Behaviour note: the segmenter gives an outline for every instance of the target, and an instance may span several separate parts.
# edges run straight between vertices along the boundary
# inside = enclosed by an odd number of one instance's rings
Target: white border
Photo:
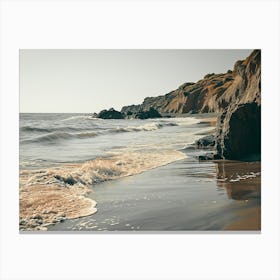
[[[279,120],[279,1],[144,1],[140,2],[118,1],[10,1],[1,1],[1,204],[1,256],[0,270],[1,279],[203,279],[279,279],[279,239],[280,235],[279,228]],[[235,234],[124,235],[18,235],[18,178],[18,50],[21,48],[184,48],[194,49],[199,48],[262,48],[262,109],[263,119],[262,130],[263,134],[262,181],[262,234]]]

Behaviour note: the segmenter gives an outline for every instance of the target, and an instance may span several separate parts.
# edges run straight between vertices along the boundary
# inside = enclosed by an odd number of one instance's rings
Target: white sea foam
[[[66,123],[62,123],[55,115],[52,122],[49,118],[35,119],[32,114],[28,120],[23,122],[21,127],[26,127],[21,132],[21,144],[27,142],[32,143],[21,147],[20,196],[20,215],[22,219],[26,219],[27,223],[23,227],[27,229],[34,229],[33,224],[37,220],[32,218],[35,213],[41,216],[43,224],[53,223],[61,217],[72,218],[93,214],[96,210],[94,201],[85,196],[91,190],[91,186],[102,182],[136,174],[184,158],[185,154],[175,150],[182,148],[187,143],[192,143],[196,137],[195,132],[187,126],[200,122],[194,118],[172,118],[148,120],[126,120],[118,121],[114,120],[82,121],[92,117],[87,115],[74,116],[62,119]],[[70,164],[58,164],[57,159],[61,162],[72,162],[74,156],[77,162]],[[51,144],[47,147],[38,149],[38,143]],[[95,158],[94,160],[84,161],[89,157]],[[60,150],[61,144],[66,147]],[[83,141],[78,139],[94,139]],[[36,162],[40,159],[46,162]],[[47,128],[49,132],[40,128]],[[105,156],[97,158],[101,154]]]
[[[181,152],[173,150],[155,150],[152,152],[128,152],[120,154],[116,153],[110,157],[99,158],[81,163],[60,165],[59,167],[54,167],[46,169],[32,170],[22,170],[20,174],[23,180],[21,182],[23,185],[28,186],[41,184],[45,185],[56,184],[60,186],[71,185],[93,185],[104,181],[137,174],[150,169],[173,162],[174,161],[185,158],[185,154]]]
[[[79,119],[92,119],[97,120],[90,115],[79,115],[77,116],[72,116],[65,119],[60,120],[62,121],[62,122],[74,120]]]
[[[201,122],[201,120],[193,117],[187,117],[183,118],[172,118],[172,121],[176,122],[179,125],[185,125],[196,124]],[[163,119],[163,121],[167,121],[167,122],[171,120],[169,119]]]
[[[241,175],[236,175],[238,176],[234,179],[230,179],[229,182],[237,182],[243,180],[254,178],[255,178],[261,175],[261,172],[250,172],[249,174]]]
[[[88,138],[95,137],[99,135],[104,135],[110,133],[136,132],[147,131],[151,131],[160,129],[164,127],[173,126],[178,126],[175,122],[153,122],[149,123],[139,126],[133,126],[121,127],[106,129],[95,128],[95,131],[84,131],[76,133],[67,132],[62,130],[60,131],[57,130],[52,132],[34,137],[27,139],[22,140],[21,143],[41,143],[39,142],[45,143],[52,142],[52,143],[56,141],[77,138]]]
[[[122,154],[118,154],[105,158],[100,158],[82,163],[68,164],[50,168],[35,170],[20,170],[20,217],[26,224],[22,228],[28,230],[41,229],[41,225],[44,225],[58,221],[61,217],[70,218],[75,218],[93,214],[97,211],[95,207],[96,203],[85,196],[91,190],[91,186],[102,182],[140,173],[144,171],[182,159],[186,157],[183,153],[172,150],[156,151],[151,153],[137,152],[129,152]],[[33,224],[39,221],[34,218],[34,212],[40,219],[40,225]]]
[[[175,126],[179,125],[174,122],[151,122],[153,123],[149,123],[139,126],[135,126],[119,127],[112,129],[111,129],[107,131],[114,132],[130,132],[147,131],[151,131],[160,129],[164,127],[171,126]]]

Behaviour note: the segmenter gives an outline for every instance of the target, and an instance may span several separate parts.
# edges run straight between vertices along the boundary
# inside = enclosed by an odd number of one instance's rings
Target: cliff
[[[179,86],[179,88],[164,95],[156,97],[149,97],[145,98],[142,104],[138,105],[124,106],[122,109],[122,113],[126,113],[131,112],[135,113],[141,110],[147,110],[152,107],[159,111],[161,113],[195,113],[218,112],[221,106],[218,102],[219,98],[223,95],[227,88],[232,84],[235,75],[231,70],[224,74],[209,74],[207,75],[196,83],[191,83],[189,82]]]
[[[145,98],[143,103],[139,105],[126,106],[122,108],[122,113],[127,114],[135,114],[142,110],[148,110],[152,107],[162,113],[199,113],[214,112],[219,113],[215,138],[215,147],[218,153],[211,158],[238,159],[246,159],[251,158],[260,159],[261,149],[261,50],[254,50],[245,60],[241,60],[236,62],[232,71],[222,74],[208,74],[202,79],[195,83],[186,83],[182,85],[177,89],[165,95]]]
[[[227,73],[221,74],[214,74],[214,73],[205,75],[204,78],[195,83],[188,82],[178,87],[179,88],[164,95],[153,97],[146,97],[141,105],[136,105],[124,106],[121,111],[122,113],[126,114],[130,112],[134,114],[142,110],[148,110],[152,107],[162,113],[203,113],[214,112],[218,113],[231,104],[238,97],[243,104],[253,99],[260,103],[260,97],[255,89],[255,85],[259,76],[255,75],[244,77],[249,73],[247,72],[253,73],[256,69],[258,61],[253,62],[252,60],[255,52],[243,61],[238,61],[235,63],[233,71],[229,70]],[[244,87],[246,87],[246,93],[245,93]],[[249,63],[250,67],[246,67]],[[244,79],[248,77],[248,81]]]
[[[230,87],[223,93],[223,100],[229,104],[221,113],[218,118],[216,136],[216,147],[218,156],[225,159],[255,159],[260,160],[261,156],[261,50],[256,50],[252,52],[250,56],[243,61],[238,61],[235,65],[235,78]]]

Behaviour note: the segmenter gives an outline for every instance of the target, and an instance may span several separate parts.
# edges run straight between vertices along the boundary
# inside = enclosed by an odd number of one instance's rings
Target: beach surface
[[[138,120],[96,120],[87,115],[43,114],[24,114],[21,119],[20,148],[20,231],[88,231],[99,232],[122,231],[143,231],[154,232],[163,231],[246,230],[258,231],[261,227],[260,215],[261,193],[261,169],[260,162],[216,161],[198,161],[197,157],[209,151],[195,149],[192,145],[195,140],[214,132],[217,117],[212,114],[189,115],[171,118],[142,121]]]
[[[146,231],[150,232],[167,231],[209,231],[232,230],[236,231],[243,230],[257,231],[261,230],[260,209],[260,164],[255,162],[232,162],[228,161],[215,163],[211,162],[199,162],[189,155],[189,157],[155,169],[134,176],[106,182],[96,185],[90,195],[98,202],[98,210],[95,215],[66,221],[49,227],[48,231],[93,231],[97,232],[104,231]]]

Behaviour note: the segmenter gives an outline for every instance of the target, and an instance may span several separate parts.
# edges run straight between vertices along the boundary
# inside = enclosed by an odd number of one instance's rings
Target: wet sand
[[[66,219],[72,219],[90,215],[97,213],[95,197],[85,197],[92,191],[92,187],[101,182],[109,180],[115,180],[119,178],[141,173],[147,170],[155,168],[185,157],[184,153],[177,151],[165,151],[164,153],[158,151],[151,153],[128,153],[120,155],[116,155],[109,158],[98,158],[94,160],[78,164],[67,164],[56,167],[46,169],[24,170],[20,171],[19,207],[20,213],[20,230],[46,230],[49,225],[64,221]]]
[[[226,227],[225,226],[225,230],[260,230],[261,228],[261,208],[257,206],[257,207],[248,208],[248,209],[241,211],[240,210],[239,216],[236,221],[234,221]]]
[[[49,231],[119,231],[123,232],[132,231],[154,232],[163,231],[196,231],[249,230],[257,231],[261,230],[260,215],[260,163],[227,162],[199,162],[193,157],[198,151],[188,152],[188,158],[145,172],[141,174],[112,181],[105,182],[95,186],[91,195],[98,202],[96,215],[66,221],[49,227]]]
[[[225,227],[225,230],[261,230],[261,178],[260,174],[261,170],[261,162],[248,162],[228,161],[226,162],[219,162],[216,164],[217,174],[217,185],[222,188],[226,189],[228,197],[238,201],[244,201],[248,203],[248,207],[237,212],[236,218]]]

